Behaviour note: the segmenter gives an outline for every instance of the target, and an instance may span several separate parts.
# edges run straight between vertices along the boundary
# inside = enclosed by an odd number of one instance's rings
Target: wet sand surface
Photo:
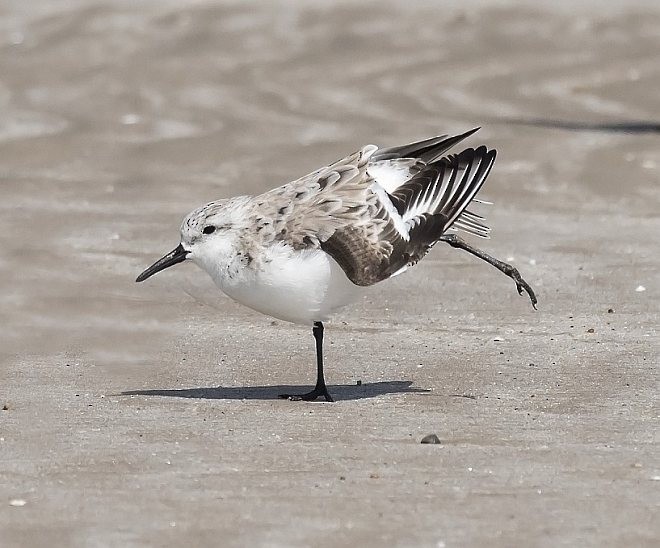
[[[320,4],[171,2],[15,2],[0,5],[0,406],[0,544],[5,547],[42,546],[657,546],[660,541],[660,460],[658,448],[658,339],[660,108],[660,9],[651,2],[585,5],[576,11],[519,3],[473,1],[456,8],[415,1],[342,3],[331,9]],[[468,145],[487,143],[500,154],[482,195],[496,204],[483,208],[494,233],[482,248],[513,263],[539,292],[539,311],[518,295],[512,282],[484,263],[440,243],[416,269],[378,287],[327,327],[327,374],[336,404],[281,401],[276,394],[314,382],[313,341],[310,330],[260,316],[222,296],[194,265],[181,265],[139,285],[132,281],[141,270],[178,244],[178,224],[188,211],[212,199],[262,191],[309,172],[370,142],[385,146],[483,125]],[[435,432],[442,444],[421,445],[421,438]]]

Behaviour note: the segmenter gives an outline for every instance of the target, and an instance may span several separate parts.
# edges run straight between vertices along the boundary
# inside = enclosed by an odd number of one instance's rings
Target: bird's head
[[[189,259],[196,263],[209,272],[218,259],[229,252],[233,246],[232,229],[236,227],[239,214],[238,207],[245,201],[243,196],[229,200],[221,200],[209,203],[189,213],[184,219],[181,226],[181,240],[179,245],[144,271],[136,278],[136,282],[141,282],[164,269]]]

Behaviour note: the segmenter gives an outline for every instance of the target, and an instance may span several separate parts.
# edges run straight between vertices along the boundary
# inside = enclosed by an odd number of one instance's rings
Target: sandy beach
[[[658,389],[660,285],[660,7],[655,2],[559,3],[472,1],[458,5],[424,2],[322,2],[80,1],[13,0],[0,5],[0,545],[4,547],[333,546],[463,547],[656,546],[660,543],[660,462]],[[189,210],[216,198],[258,193],[308,173],[369,143],[387,146],[482,126],[466,145],[486,144],[499,150],[497,161],[481,195],[495,205],[479,207],[493,229],[492,239],[474,243],[517,267],[538,292],[539,311],[518,295],[511,280],[467,254],[439,244],[414,270],[380,285],[326,326],[326,377],[337,403],[288,402],[276,395],[313,384],[315,371],[311,330],[259,315],[223,296],[195,265],[182,264],[139,285],[135,275],[179,243],[178,225]],[[419,443],[433,432],[441,444]]]

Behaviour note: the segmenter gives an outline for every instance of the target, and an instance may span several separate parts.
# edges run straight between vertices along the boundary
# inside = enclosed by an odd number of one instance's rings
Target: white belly
[[[240,268],[218,269],[211,274],[218,286],[231,298],[259,312],[290,322],[309,325],[316,321],[324,321],[335,312],[344,306],[355,301],[364,289],[354,284],[347,278],[339,265],[325,252],[318,250],[295,251],[287,246],[281,245],[276,247],[265,256],[254,260],[254,264]]]

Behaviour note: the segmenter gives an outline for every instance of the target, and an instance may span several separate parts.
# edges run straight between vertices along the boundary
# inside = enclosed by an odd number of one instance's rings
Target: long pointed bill
[[[136,278],[136,282],[141,282],[145,280],[160,271],[164,269],[179,263],[185,260],[189,252],[185,250],[180,243],[179,246],[156,262],[144,271]]]

